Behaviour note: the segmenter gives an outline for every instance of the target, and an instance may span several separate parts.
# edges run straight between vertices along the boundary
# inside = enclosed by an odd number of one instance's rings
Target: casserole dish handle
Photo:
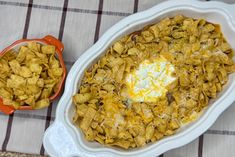
[[[51,45],[54,45],[60,54],[62,54],[64,47],[62,43],[57,39],[54,37],[50,35],[46,35],[48,36],[43,37],[43,41],[44,40]]]
[[[43,143],[44,147],[49,155],[55,157],[64,157],[79,156],[83,157],[88,155],[82,152],[82,150],[78,150],[79,147],[76,145],[73,139],[74,139],[69,131],[64,125],[63,123],[56,121],[46,130],[46,131],[44,134]]]

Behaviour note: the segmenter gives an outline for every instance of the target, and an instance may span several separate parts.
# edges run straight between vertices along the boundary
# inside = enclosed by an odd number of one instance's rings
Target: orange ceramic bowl
[[[62,89],[66,75],[66,67],[63,60],[62,54],[64,47],[62,43],[57,39],[54,37],[50,35],[48,35],[41,39],[22,39],[15,42],[9,46],[5,48],[1,53],[0,51],[0,57],[2,56],[10,50],[19,48],[21,46],[25,45],[29,42],[33,42],[32,41],[39,43],[43,45],[54,45],[56,48],[56,53],[57,57],[59,60],[60,64],[63,69],[63,73],[61,81],[58,87],[58,89],[54,94],[49,97],[49,99],[51,102],[58,97]],[[2,98],[0,96],[0,111],[1,111],[7,114],[12,114],[16,109],[12,106],[10,104],[8,105],[3,104]],[[20,106],[18,110],[32,110],[32,107],[30,106]]]

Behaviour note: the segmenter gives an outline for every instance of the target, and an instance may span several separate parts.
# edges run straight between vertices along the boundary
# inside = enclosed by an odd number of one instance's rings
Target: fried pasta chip
[[[38,43],[34,42],[29,42],[28,45],[22,46],[19,49],[19,53],[15,50],[11,50],[4,54],[0,59],[0,95],[3,100],[4,104],[14,106],[16,109],[23,105],[30,105],[33,109],[38,109],[46,107],[50,104],[49,97],[57,90],[57,86],[60,82],[63,72],[58,60],[55,55],[55,47],[51,45],[42,45]]]
[[[218,24],[209,23],[203,19],[195,19],[181,15],[178,15],[171,18],[166,18],[155,24],[145,27],[141,30],[132,33],[123,37],[114,43],[106,52],[104,56],[100,58],[96,64],[92,65],[85,73],[78,91],[73,97],[73,103],[76,109],[73,121],[76,126],[80,127],[87,140],[92,141],[96,141],[102,144],[107,145],[120,147],[126,149],[141,147],[151,142],[157,141],[167,136],[174,134],[181,126],[194,120],[200,115],[202,110],[209,105],[210,99],[216,98],[218,93],[223,90],[223,87],[229,80],[228,74],[235,72],[235,64],[233,60],[233,56],[234,52],[228,42],[225,40]],[[176,78],[174,82],[167,86],[167,92],[153,102],[140,101],[136,102],[128,96],[127,92],[135,92],[139,87],[131,91],[127,88],[126,81],[127,75],[138,69],[140,64],[146,60],[153,61],[160,56],[164,58],[174,66],[174,72],[171,74]],[[61,73],[58,66],[58,63],[53,56],[49,60],[49,66],[53,68],[47,74],[53,78]],[[144,87],[149,86],[144,76],[145,81],[137,86]],[[3,87],[5,95],[9,100],[11,96],[7,90]],[[147,76],[150,70],[142,70],[142,75]],[[9,69],[7,65],[4,65],[6,70],[1,72],[6,74]],[[51,91],[48,89],[44,89],[42,95]],[[3,81],[0,86],[5,87],[5,82]],[[50,55],[49,50],[43,52]],[[143,78],[138,77],[137,81]],[[151,77],[158,74],[154,73]],[[129,85],[133,87],[134,83]]]

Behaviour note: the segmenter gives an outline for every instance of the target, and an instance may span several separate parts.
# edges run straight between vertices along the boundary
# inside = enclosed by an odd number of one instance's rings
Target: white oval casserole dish
[[[127,150],[120,149],[115,147],[110,147],[104,146],[96,142],[88,142],[84,137],[82,132],[72,124],[72,118],[74,114],[74,110],[71,98],[78,90],[84,71],[99,59],[104,53],[109,46],[122,36],[140,29],[147,25],[156,23],[165,17],[171,17],[177,14],[182,14],[189,17],[198,18],[203,18],[210,22],[220,24],[224,35],[227,40],[231,45],[234,50],[235,48],[235,44],[233,44],[235,37],[235,5],[231,5],[219,2],[204,2],[189,0],[174,0],[159,4],[148,10],[135,14],[123,19],[112,27],[100,38],[98,42],[85,52],[76,62],[71,69],[67,77],[64,93],[59,102],[56,112],[56,117],[55,121],[45,133],[43,143],[46,150],[49,155],[58,157],[63,156],[78,156],[85,157],[100,156],[104,157],[131,156],[139,157],[148,156],[148,157],[157,156],[171,149],[182,146],[194,140],[209,128],[213,124],[220,114],[234,102],[235,98],[235,74],[229,75],[229,81],[215,100],[210,101],[210,105],[204,111],[200,117],[195,121],[179,129],[176,134],[162,139],[156,142],[148,144],[145,147]]]

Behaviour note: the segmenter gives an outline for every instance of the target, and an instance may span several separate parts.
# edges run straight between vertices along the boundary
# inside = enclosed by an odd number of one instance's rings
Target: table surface
[[[2,49],[11,43],[18,39],[25,38],[40,38],[46,35],[50,34],[60,39],[64,44],[65,48],[63,56],[68,70],[82,53],[88,48],[93,45],[104,32],[114,24],[123,18],[136,12],[147,9],[165,0],[52,0],[48,1],[18,0],[0,0],[0,49]],[[46,155],[42,142],[43,133],[53,122],[55,118],[55,111],[58,99],[49,108],[35,111],[16,111],[13,115],[9,116],[0,113],[0,156],[28,156],[24,153],[35,154],[34,156]],[[169,151],[160,156],[166,157],[208,157],[235,156],[235,125],[233,113],[235,113],[235,102],[230,108],[225,111],[211,128],[197,139],[189,144],[180,148]],[[235,0],[223,0],[227,3],[235,3]]]

